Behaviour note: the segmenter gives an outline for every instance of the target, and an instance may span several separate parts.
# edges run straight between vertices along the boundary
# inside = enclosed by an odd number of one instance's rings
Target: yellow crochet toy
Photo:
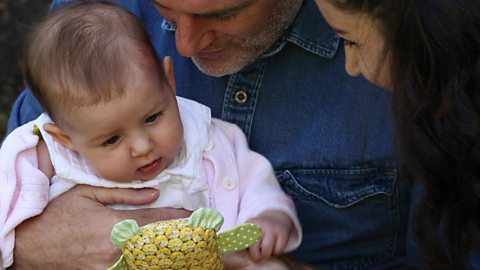
[[[114,245],[123,250],[123,255],[116,264],[108,270],[127,270],[131,269],[154,270],[160,269],[221,270],[223,266],[220,255],[224,253],[233,252],[245,249],[255,244],[261,236],[261,228],[254,224],[243,224],[222,233],[217,233],[223,224],[223,217],[218,211],[208,208],[200,208],[192,213],[191,218],[162,221],[139,227],[134,220],[125,220],[115,225],[111,234],[111,239]]]

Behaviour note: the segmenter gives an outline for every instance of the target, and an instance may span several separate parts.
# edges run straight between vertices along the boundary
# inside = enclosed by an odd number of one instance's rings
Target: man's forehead
[[[259,1],[267,1],[265,0],[224,0],[220,1],[216,0],[152,0],[156,5],[164,8],[170,10],[181,13],[200,16],[210,16],[214,17],[216,16],[235,13],[250,6]]]

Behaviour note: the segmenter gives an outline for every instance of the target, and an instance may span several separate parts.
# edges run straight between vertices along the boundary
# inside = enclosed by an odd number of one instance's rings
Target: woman
[[[393,111],[397,129],[400,157],[405,166],[402,175],[407,178],[421,181],[423,192],[412,219],[416,242],[427,265],[432,269],[468,269],[467,260],[480,246],[480,2],[476,0],[315,0],[320,10],[331,27],[344,41],[346,56],[346,71],[353,76],[362,75],[373,83],[394,91]]]

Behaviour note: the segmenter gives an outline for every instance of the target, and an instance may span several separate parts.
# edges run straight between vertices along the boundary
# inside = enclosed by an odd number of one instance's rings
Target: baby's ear
[[[64,146],[74,151],[76,151],[75,147],[72,142],[70,137],[65,133],[55,124],[51,123],[48,123],[43,125],[43,129],[49,134],[58,142]]]
[[[166,56],[163,60],[162,63],[165,76],[167,83],[169,86],[173,91],[175,94],[176,90],[175,80],[174,71],[173,62],[170,56]]]

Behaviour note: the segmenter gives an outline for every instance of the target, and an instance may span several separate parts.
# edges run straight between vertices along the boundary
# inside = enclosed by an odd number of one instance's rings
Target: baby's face
[[[147,72],[141,69],[135,68],[129,75],[124,95],[102,104],[84,107],[66,115],[70,125],[66,131],[69,136],[73,145],[73,150],[78,151],[95,171],[97,175],[109,180],[119,182],[128,182],[134,180],[151,180],[172,163],[179,153],[183,142],[183,128],[175,96],[175,90],[163,79],[158,76],[156,72]]]

